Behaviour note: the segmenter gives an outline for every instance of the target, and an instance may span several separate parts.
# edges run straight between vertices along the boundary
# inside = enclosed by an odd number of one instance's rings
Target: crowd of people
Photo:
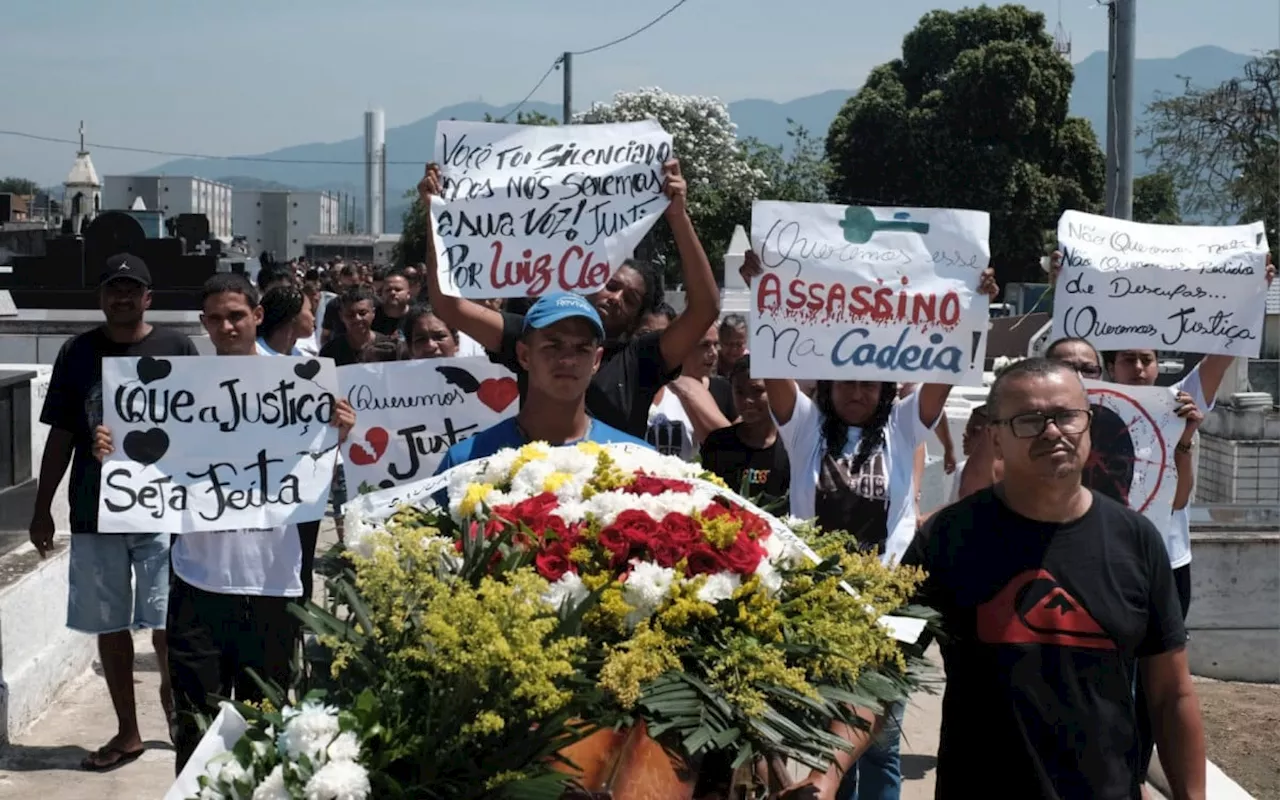
[[[1184,618],[1190,601],[1188,504],[1193,478],[1190,442],[1232,359],[1208,355],[1173,391],[1188,424],[1177,451],[1178,487],[1173,526],[1162,532],[1124,503],[1082,485],[1093,415],[1081,378],[1151,386],[1158,373],[1153,350],[1099,353],[1085,340],[1065,339],[1002,373],[965,426],[959,463],[944,423],[950,386],[857,380],[802,382],[753,378],[744,317],[720,314],[719,289],[689,216],[678,162],[666,166],[667,220],[677,245],[686,301],[679,313],[668,305],[654,267],[629,260],[591,297],[552,292],[530,301],[470,300],[443,293],[429,223],[426,263],[394,269],[344,263],[268,265],[252,284],[240,275],[216,275],[205,286],[200,317],[218,356],[321,356],[338,364],[483,355],[517,375],[521,402],[514,416],[451,447],[438,470],[530,442],[629,442],[701,464],[765,507],[845,531],[889,562],[920,565],[930,574],[919,599],[941,612],[947,680],[937,777],[938,797],[1138,798],[1156,744],[1176,798],[1204,797],[1204,739],[1187,663]],[[100,282],[104,325],[67,342],[55,362],[42,419],[50,428],[30,535],[42,555],[53,548],[52,495],[70,464],[71,531],[68,627],[97,636],[104,675],[119,724],[118,734],[84,760],[85,770],[114,769],[142,754],[132,680],[134,630],[150,628],[161,665],[161,693],[181,771],[200,737],[196,716],[215,712],[213,697],[260,698],[248,670],[286,685],[299,637],[287,605],[309,597],[319,522],[278,529],[191,534],[122,535],[97,533],[99,461],[113,451],[112,433],[102,425],[101,362],[104,357],[195,355],[188,337],[146,322],[151,276],[142,260],[126,254],[109,260]],[[866,712],[867,729],[839,728],[850,745],[828,772],[811,774],[792,791],[795,796],[892,799],[900,792],[900,705]],[[930,515],[918,508],[925,443],[936,434],[955,482],[947,506]],[[430,165],[419,189],[426,208],[440,187],[439,171]],[[345,401],[333,421],[344,437],[356,420]],[[336,510],[346,498],[339,466],[331,499]],[[760,274],[759,260],[749,253],[742,273],[748,282]],[[979,289],[993,298],[998,290],[989,271]]]

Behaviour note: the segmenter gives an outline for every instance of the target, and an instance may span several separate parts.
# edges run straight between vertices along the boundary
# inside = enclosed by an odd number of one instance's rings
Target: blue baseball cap
[[[592,305],[580,295],[564,292],[555,292],[542,295],[532,305],[524,317],[523,332],[527,333],[530,329],[542,329],[566,319],[581,318],[589,322],[599,339],[603,341],[606,335],[600,316]]]

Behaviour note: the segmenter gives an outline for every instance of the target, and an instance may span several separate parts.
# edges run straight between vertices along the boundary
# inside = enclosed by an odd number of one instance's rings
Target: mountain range
[[[289,163],[231,160],[217,164],[223,181],[248,189],[293,187],[351,192],[361,206],[364,189],[363,170],[364,144],[362,136],[337,142],[301,144],[250,157],[302,162],[344,162],[348,163]],[[428,117],[387,130],[387,227],[397,232],[406,202],[402,195],[414,186],[432,152],[436,123],[442,119],[481,120],[487,114],[499,119],[515,110],[516,103],[495,106],[475,101],[444,107]],[[1140,127],[1145,107],[1161,95],[1182,93],[1185,79],[1196,85],[1211,86],[1240,75],[1250,56],[1206,45],[1172,58],[1138,60],[1135,65],[1134,94]],[[740,137],[753,137],[771,145],[785,145],[790,119],[821,140],[840,108],[855,90],[835,89],[785,102],[750,98],[728,104]],[[1106,131],[1107,53],[1098,51],[1075,64],[1075,80],[1070,101],[1071,114],[1088,118],[1101,141]],[[211,161],[200,159],[182,159],[158,165],[148,173],[210,175]],[[520,109],[559,118],[560,106],[536,101],[524,104]],[[1146,163],[1134,164],[1138,175],[1147,171]]]

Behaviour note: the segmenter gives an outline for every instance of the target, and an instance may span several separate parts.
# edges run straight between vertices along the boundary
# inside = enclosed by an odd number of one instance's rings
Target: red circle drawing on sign
[[[1141,513],[1145,512],[1159,494],[1167,468],[1167,446],[1159,424],[1147,409],[1121,390],[1089,387],[1088,394],[1095,411],[1095,425],[1101,408],[1115,415],[1122,421],[1123,431],[1131,441],[1135,452],[1132,463],[1135,467],[1140,462],[1154,466],[1155,478],[1142,498],[1134,498],[1131,493],[1138,473],[1133,469],[1127,490],[1129,507]],[[1091,446],[1095,451],[1106,453],[1108,444],[1115,446],[1117,442],[1100,442],[1093,436]],[[1149,445],[1152,455],[1158,454],[1158,458],[1137,458],[1136,453],[1142,449],[1141,444]],[[1094,461],[1092,454],[1090,460],[1095,470],[1107,468]]]

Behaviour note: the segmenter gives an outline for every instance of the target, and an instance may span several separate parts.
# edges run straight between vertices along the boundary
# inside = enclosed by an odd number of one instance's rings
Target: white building
[[[232,229],[235,236],[243,236],[255,255],[270,251],[277,261],[286,261],[304,256],[308,237],[316,235],[333,235],[339,232],[339,200],[337,195],[329,192],[275,190],[257,191],[246,190],[233,192]]]
[[[147,210],[160,211],[167,218],[175,218],[180,214],[204,214],[209,221],[211,237],[229,241],[232,234],[232,189],[230,185],[192,176],[138,175],[106,176],[102,207],[106,210],[127,210],[135,207],[137,200],[141,199]]]
[[[72,168],[64,184],[63,209],[67,219],[71,221],[71,233],[82,234],[101,209],[102,195],[102,184],[98,177],[89,153],[84,145],[84,123],[80,123],[80,147]]]

